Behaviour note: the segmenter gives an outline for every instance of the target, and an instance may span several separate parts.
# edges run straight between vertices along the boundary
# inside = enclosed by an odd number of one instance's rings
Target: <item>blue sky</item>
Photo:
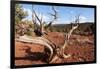
[[[54,24],[57,23],[57,24],[64,23],[69,23],[74,21],[75,20],[75,16],[79,14],[80,14],[80,22],[94,22],[94,8],[90,8],[76,7],[69,7],[59,6],[55,6],[56,11],[57,9],[58,14],[58,18],[54,23]],[[47,23],[52,20],[52,15],[51,17],[49,13],[53,13],[52,8],[51,10],[51,6],[39,5],[34,5],[34,9],[39,17],[42,16],[43,16],[43,20],[47,22]],[[26,10],[28,13],[28,17],[27,17],[24,19],[32,20],[32,5],[30,4],[21,4],[25,12]]]

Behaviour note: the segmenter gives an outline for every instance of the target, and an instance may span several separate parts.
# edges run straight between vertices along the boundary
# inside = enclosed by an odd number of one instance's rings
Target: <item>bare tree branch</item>
[[[34,25],[34,29],[38,29],[37,28],[36,18],[34,12],[32,11],[32,21]],[[33,10],[33,4],[32,6],[32,10]]]
[[[65,35],[65,40],[63,46],[59,49],[58,54],[60,56],[64,58],[67,58],[71,56],[72,55],[68,54],[66,55],[64,52],[67,45],[68,47],[68,43],[70,36],[71,36],[73,31],[78,28],[79,24],[79,14],[75,20],[76,22],[75,21],[76,24],[72,26],[72,29],[66,34]]]
[[[77,15],[76,15],[75,19],[75,23],[79,23],[80,18],[80,14],[79,14]]]
[[[50,25],[51,27],[51,25],[57,18],[57,13],[58,13],[56,9],[55,10],[54,6],[52,6],[52,9],[54,13],[49,13],[53,18],[53,20],[49,22],[46,28],[48,28]]]
[[[77,15],[75,21],[74,25],[73,23],[72,25],[72,29],[68,32],[67,36],[67,40],[69,40],[70,36],[71,36],[73,31],[78,28],[79,24],[79,22],[80,18],[79,20],[80,15]]]
[[[44,32],[45,31],[44,26],[42,22],[44,21],[42,21],[43,19],[42,20],[43,17],[41,13],[41,18],[38,17],[40,16],[38,16],[33,8],[33,4],[32,6],[32,9],[33,13],[35,16],[35,17],[40,24],[39,28],[37,29],[38,31],[39,34],[40,32],[41,36]]]
[[[33,8],[33,4],[32,6],[32,10],[36,18],[39,22],[40,24],[41,22],[41,21]]]

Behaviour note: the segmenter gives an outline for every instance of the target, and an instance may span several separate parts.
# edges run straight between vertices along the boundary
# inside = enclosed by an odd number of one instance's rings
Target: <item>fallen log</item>
[[[51,60],[53,56],[54,50],[56,46],[51,42],[47,39],[42,37],[38,37],[32,38],[28,36],[22,36],[14,40],[20,42],[21,42],[34,44],[34,43],[42,45],[47,47],[48,49],[49,47],[50,52],[50,56],[48,61],[50,61]]]

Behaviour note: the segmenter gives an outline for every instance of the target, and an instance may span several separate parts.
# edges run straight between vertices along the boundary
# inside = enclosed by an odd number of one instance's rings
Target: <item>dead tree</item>
[[[61,46],[57,46],[49,40],[47,39],[49,38],[41,37],[30,38],[27,36],[23,36],[18,39],[16,39],[16,41],[20,41],[21,42],[34,44],[34,43],[38,44],[43,45],[49,49],[50,51],[50,55],[48,59],[48,62],[51,63],[52,63],[58,59],[63,58],[67,58],[71,56],[72,55],[68,54],[67,55],[64,53],[65,49],[68,45],[69,39],[72,34],[73,31],[78,28],[79,25],[78,24],[72,27],[72,29],[67,33],[69,34],[65,34],[65,40],[63,45]]]
[[[58,59],[65,58],[67,58],[71,56],[72,55],[68,54],[67,55],[63,52],[65,52],[65,49],[68,45],[69,39],[71,36],[74,30],[78,28],[79,24],[79,17],[80,16],[76,17],[75,21],[75,25],[74,23],[72,27],[70,31],[69,29],[69,32],[65,34],[64,33],[65,38],[64,43],[62,46],[58,46],[55,44],[51,42],[53,41],[51,41],[46,37],[40,35],[42,35],[43,35],[45,31],[42,19],[42,16],[41,19],[39,18],[34,9],[33,10],[33,14],[35,15],[32,16],[33,22],[34,23],[36,24],[37,20],[40,24],[38,32],[39,33],[41,34],[38,36],[40,36],[42,37],[37,37],[33,38],[34,37],[30,38],[27,36],[22,36],[19,38],[15,40],[18,41],[28,43],[34,44],[34,43],[42,45],[46,47],[50,50],[50,55],[47,61],[49,62],[47,63],[52,63]],[[53,20],[49,22],[48,27],[57,19],[57,13],[54,7],[52,7],[52,10],[55,12],[51,14],[54,18]],[[35,17],[35,21],[34,19]],[[36,30],[35,32],[37,32]]]
[[[64,34],[65,38],[64,44],[61,46],[57,46],[53,43],[51,42],[53,41],[51,41],[47,38],[41,36],[41,37],[30,38],[27,36],[21,37],[18,39],[15,40],[22,42],[30,43],[34,44],[34,43],[43,45],[49,49],[50,51],[50,55],[48,59],[48,63],[52,63],[58,59],[65,58],[67,58],[71,56],[72,55],[68,54],[67,55],[64,53],[65,49],[68,45],[69,39],[71,36],[74,30],[78,28],[79,24],[75,24],[77,25],[74,25],[70,31],[66,34]]]
[[[33,4],[32,6],[32,12],[33,10],[32,14],[33,12],[32,17],[32,22],[33,20],[35,30],[33,31],[37,34],[36,35],[40,36],[44,34],[46,34],[46,32],[44,24],[42,24],[46,21],[43,21],[42,17],[43,19],[42,14],[40,19],[39,17],[33,8]],[[46,27],[46,29],[50,27],[53,22],[57,19],[57,12],[55,8],[54,7],[53,5],[52,7],[52,11],[53,9],[54,13],[49,13],[53,18],[54,19],[50,21]],[[37,20],[39,22],[39,26],[37,26],[37,22],[36,24]]]
[[[75,24],[77,25],[74,25],[70,31],[66,34],[65,35],[65,40],[63,45],[61,46],[59,47],[61,48],[56,48],[55,51],[56,49],[56,53],[50,62],[51,63],[52,63],[58,59],[65,58],[67,58],[71,56],[72,55],[68,54],[67,55],[64,53],[65,49],[68,45],[69,39],[71,36],[74,30],[78,28],[79,24]]]

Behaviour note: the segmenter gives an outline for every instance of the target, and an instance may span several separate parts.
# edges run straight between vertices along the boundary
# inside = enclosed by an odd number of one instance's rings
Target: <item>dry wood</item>
[[[52,8],[52,9],[54,13],[49,13],[53,18],[48,24],[46,27],[46,30],[44,24],[45,21],[43,21],[43,17],[42,14],[40,19],[39,17],[33,8],[33,4],[32,6],[32,20],[35,28],[39,29],[40,33],[45,34],[47,27],[48,29],[57,18],[57,12],[55,8],[54,7],[53,5]],[[35,23],[38,21],[40,23],[39,28],[37,28],[37,24]],[[36,22],[36,20],[37,20],[37,21]]]
[[[68,45],[69,39],[71,36],[74,30],[78,28],[79,24],[78,25],[79,21],[79,16],[78,16],[75,21],[75,23],[78,23],[76,25],[72,26],[72,29],[66,34],[65,35],[65,40],[63,45],[61,46],[56,46],[56,44],[53,44],[52,41],[51,42],[48,38],[41,36],[42,37],[37,37],[33,38],[28,36],[22,36],[19,38],[14,40],[27,43],[31,43],[34,44],[34,43],[42,45],[47,47],[50,51],[50,57],[48,59],[49,61],[47,62],[51,63],[55,61],[60,58],[67,58],[71,56],[72,55],[68,54],[67,55],[64,53],[65,49]],[[36,19],[40,24],[39,29],[40,29],[40,33],[42,33],[42,35],[45,31],[43,23],[44,22],[42,18],[42,14],[41,16],[41,20],[39,17],[36,13],[34,9],[33,10],[33,5],[32,8],[34,16],[33,14],[32,18],[34,23],[36,23]],[[55,13],[51,13],[49,14],[55,18],[53,20],[49,22],[48,27],[57,19],[57,12],[53,6],[52,9],[54,12]],[[56,48],[59,47],[61,48]],[[35,21],[34,19],[35,17]]]
[[[34,44],[34,43],[42,45],[47,47],[47,49],[48,47],[51,53],[50,54],[50,55],[49,59],[50,61],[53,56],[54,51],[54,47],[55,47],[53,43],[52,43],[48,40],[42,37],[39,37],[31,38],[27,36],[22,36],[19,38],[14,40],[21,42]]]

